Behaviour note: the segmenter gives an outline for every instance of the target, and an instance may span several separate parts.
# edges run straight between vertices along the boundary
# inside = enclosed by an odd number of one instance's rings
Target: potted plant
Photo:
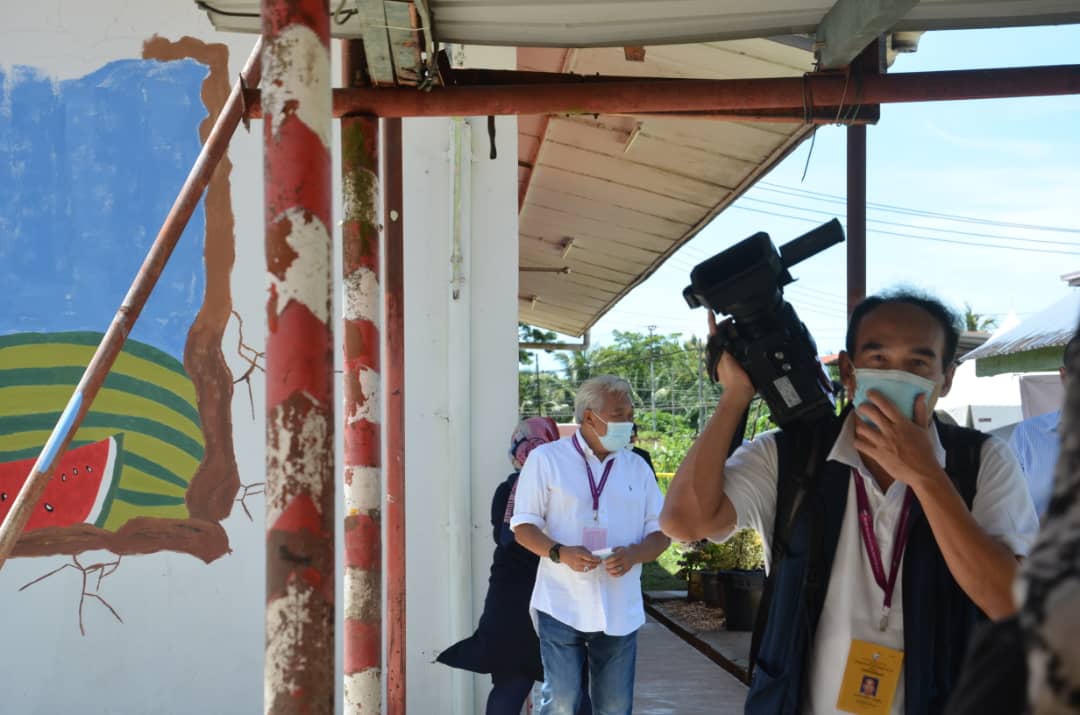
[[[719,559],[722,563],[722,569],[719,574],[725,607],[727,630],[753,630],[764,585],[764,549],[757,531],[747,529],[739,532],[722,544],[723,554]]]
[[[687,580],[687,600],[691,602],[704,600],[703,570],[707,567],[709,560],[708,548],[709,543],[706,539],[681,545],[680,549],[681,553],[677,563],[679,567],[677,575]]]
[[[725,568],[727,563],[725,546],[705,539],[682,546],[682,555],[679,560],[680,573],[688,582],[688,601],[704,601],[706,606],[713,608],[723,608],[723,596],[720,585],[718,569]]]

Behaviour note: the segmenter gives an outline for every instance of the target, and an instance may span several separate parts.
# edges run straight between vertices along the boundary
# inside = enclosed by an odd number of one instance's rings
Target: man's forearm
[[[535,524],[520,524],[513,530],[516,541],[526,549],[540,557],[545,558],[549,555],[550,549],[557,543],[545,534]]]
[[[951,574],[971,600],[992,619],[998,620],[1017,612],[1012,593],[1012,586],[1017,570],[1017,561],[1009,549],[986,534],[976,521],[944,472],[934,477],[921,480],[914,489]]]
[[[724,466],[728,450],[747,404],[744,400],[724,393],[713,415],[681,463],[669,487],[660,519],[664,532],[673,537],[685,541],[691,541],[713,535],[718,524],[721,508],[724,503]]]
[[[671,542],[670,538],[660,531],[655,531],[646,536],[643,540],[636,545],[635,550],[635,560],[641,563],[646,563],[654,561],[667,549]]]

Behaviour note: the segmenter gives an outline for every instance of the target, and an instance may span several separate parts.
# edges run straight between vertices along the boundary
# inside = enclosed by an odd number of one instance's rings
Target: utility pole
[[[656,326],[654,325],[647,326],[649,333],[649,352],[650,358],[649,362],[650,368],[650,402],[652,418],[652,431],[656,433],[657,429],[655,397],[655,375],[654,368],[655,346],[653,340],[654,333]]]
[[[699,369],[697,377],[698,395],[698,434],[700,435],[703,429],[704,415],[704,394],[703,377],[705,370],[704,345],[698,344]]]
[[[534,352],[534,360],[536,368],[535,373],[535,386],[537,409],[537,415],[542,417],[542,396],[540,380],[539,351]]]

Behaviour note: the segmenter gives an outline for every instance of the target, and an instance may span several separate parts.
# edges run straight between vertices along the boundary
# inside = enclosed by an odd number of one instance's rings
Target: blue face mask
[[[633,422],[608,422],[594,412],[594,416],[606,425],[607,429],[604,435],[596,434],[603,448],[609,452],[614,452],[626,448],[629,444],[632,436],[633,426]]]
[[[914,406],[916,398],[921,394],[926,395],[928,410],[932,410],[938,386],[935,382],[902,370],[884,370],[860,368],[854,370],[856,387],[853,401],[856,408],[869,401],[866,392],[874,390],[885,396],[910,420],[914,420]],[[872,423],[869,419],[863,418],[867,422]]]

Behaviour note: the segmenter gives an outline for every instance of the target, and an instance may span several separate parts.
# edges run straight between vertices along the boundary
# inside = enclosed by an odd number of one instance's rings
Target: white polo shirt
[[[902,563],[897,579],[886,633],[879,630],[884,595],[874,578],[859,532],[854,480],[849,478],[847,503],[825,601],[813,643],[808,699],[803,712],[821,715],[834,712],[851,641],[856,638],[900,650],[904,648],[903,626]],[[1006,545],[1018,556],[1027,556],[1040,527],[1022,471],[1005,443],[993,436],[984,442],[972,510],[973,517],[988,535]],[[737,512],[737,529],[752,528],[762,534],[767,562],[771,554],[771,540],[776,504],[777,456],[775,432],[768,432],[740,448],[729,458],[725,468],[725,491]],[[873,517],[875,534],[886,569],[890,563],[897,524],[907,487],[896,481],[883,493],[865,466],[853,444],[856,415],[847,418],[827,458],[856,469],[866,488]],[[904,711],[904,682],[902,673],[890,713],[901,715]],[[934,453],[943,468],[946,454],[935,429],[931,431]]]
[[[597,519],[594,523],[591,491],[584,461],[569,437],[539,446],[530,453],[518,479],[511,528],[524,524],[534,524],[555,541],[567,546],[581,545],[584,526],[597,526],[607,530],[607,546],[611,548],[639,543],[649,534],[660,530],[658,521],[663,499],[653,473],[643,459],[628,449],[611,454],[601,464],[578,430],[577,440],[592,469],[595,481],[599,485],[605,466],[614,459],[614,464],[600,498]],[[615,636],[627,635],[638,629],[645,621],[640,582],[641,566],[637,565],[621,577],[610,576],[601,565],[588,572],[575,572],[565,565],[541,557],[530,605],[532,612],[541,611],[582,632],[601,632]]]

